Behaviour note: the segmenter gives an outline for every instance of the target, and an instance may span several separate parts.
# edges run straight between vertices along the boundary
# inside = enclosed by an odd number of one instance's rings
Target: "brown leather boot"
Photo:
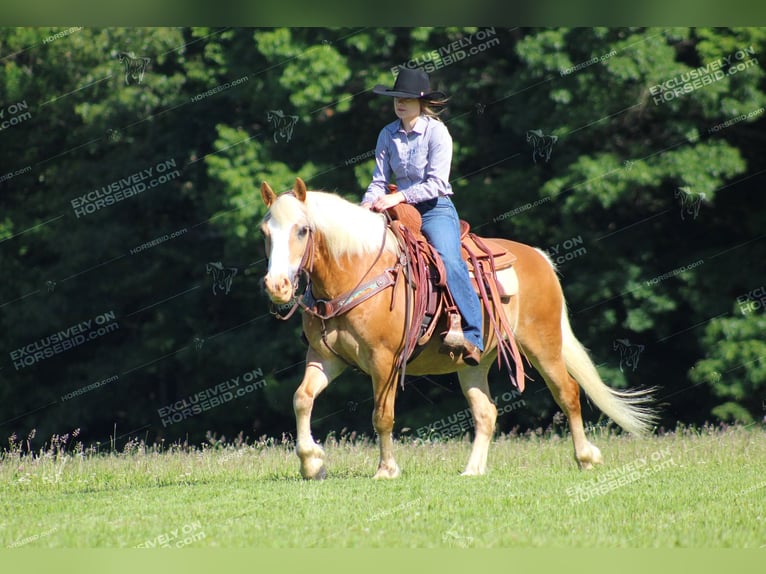
[[[478,347],[467,341],[466,340],[464,344],[463,355],[463,361],[467,364],[473,366],[479,365],[481,358],[482,353]]]

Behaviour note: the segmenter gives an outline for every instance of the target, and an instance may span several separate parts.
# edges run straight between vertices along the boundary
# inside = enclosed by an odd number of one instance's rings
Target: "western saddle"
[[[447,317],[448,331],[441,333],[442,341],[441,351],[454,356],[462,351],[463,339],[461,317],[446,283],[446,272],[440,257],[421,232],[421,217],[417,209],[407,203],[401,203],[389,209],[390,226],[406,256],[406,274],[413,289],[412,315],[407,323],[412,326],[406,336],[404,348],[397,366],[402,369],[406,363],[412,361],[430,340],[443,314]],[[470,273],[471,281],[483,307],[484,320],[489,322],[485,347],[495,338],[498,349],[498,366],[505,364],[512,382],[521,392],[524,388],[524,372],[521,356],[503,306],[509,302],[512,294],[507,294],[496,276],[497,271],[510,268],[516,260],[516,256],[499,243],[489,238],[482,238],[471,232],[469,223],[460,220],[461,253]],[[511,361],[515,366],[515,370],[511,370]]]

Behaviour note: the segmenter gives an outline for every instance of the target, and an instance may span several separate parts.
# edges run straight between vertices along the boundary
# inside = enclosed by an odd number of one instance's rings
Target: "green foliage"
[[[762,418],[766,404],[766,343],[762,334],[766,331],[766,315],[751,312],[729,318],[716,318],[706,326],[703,339],[705,346],[709,349],[707,357],[698,361],[690,372],[690,379],[697,383],[706,383],[710,385],[715,396],[724,402],[714,407],[713,414],[722,419],[746,422],[752,422],[760,411]]]
[[[380,128],[394,118],[390,99],[370,94],[374,84],[392,85],[394,66],[430,64],[432,84],[451,96],[442,117],[455,140],[451,182],[460,215],[483,235],[508,237],[559,253],[559,270],[576,334],[590,350],[605,379],[614,387],[659,386],[665,425],[721,420],[760,421],[766,386],[763,309],[743,315],[736,301],[766,284],[764,152],[766,30],[758,28],[319,28],[194,28],[0,28],[0,106],[7,119],[12,104],[28,105],[30,118],[0,131],[4,155],[0,175],[0,263],[7,279],[0,287],[1,332],[0,432],[24,434],[32,427],[49,436],[77,426],[89,440],[140,428],[153,438],[201,440],[207,430],[275,436],[295,432],[290,397],[301,376],[305,354],[297,318],[284,324],[272,318],[258,285],[266,266],[258,225],[265,212],[258,189],[265,180],[277,191],[289,190],[298,175],[313,188],[333,191],[357,201],[369,182],[374,163],[370,156]],[[369,380],[350,370],[317,401],[319,433],[343,429],[369,434]],[[398,420],[415,429],[466,407],[454,377],[412,378],[398,398]],[[157,410],[256,368],[269,384],[258,394],[165,427]],[[111,309],[118,315],[119,331],[17,371],[12,352]],[[75,216],[73,200],[167,161],[179,171],[165,184],[84,216]],[[547,425],[558,409],[547,392],[531,392],[525,408],[501,419],[501,431]],[[656,98],[672,80],[719,64],[726,76],[664,100]],[[613,344],[625,339],[645,349],[636,368],[626,368]],[[228,293],[213,290],[212,262],[237,270]],[[140,81],[127,79],[122,54],[149,60]],[[530,131],[556,137],[548,157],[534,154]],[[120,381],[65,401],[61,396],[113,375]],[[683,210],[681,190],[705,197],[693,212]],[[493,395],[508,388],[506,375],[491,371]],[[564,248],[575,237],[585,251]],[[585,406],[585,417],[593,421],[601,415]],[[289,130],[276,125],[280,113]]]

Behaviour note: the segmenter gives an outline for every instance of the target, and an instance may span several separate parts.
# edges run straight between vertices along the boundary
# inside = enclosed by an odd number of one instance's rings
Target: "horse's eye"
[[[305,238],[309,231],[309,227],[307,226],[302,226],[298,231],[298,237],[301,239]]]

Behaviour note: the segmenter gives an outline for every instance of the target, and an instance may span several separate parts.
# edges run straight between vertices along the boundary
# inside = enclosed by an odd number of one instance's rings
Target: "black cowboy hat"
[[[446,93],[439,91],[431,91],[429,77],[427,73],[420,69],[412,69],[400,67],[393,88],[389,89],[385,86],[381,84],[376,85],[372,90],[376,94],[402,98],[411,98],[435,100],[441,100],[446,99]]]

